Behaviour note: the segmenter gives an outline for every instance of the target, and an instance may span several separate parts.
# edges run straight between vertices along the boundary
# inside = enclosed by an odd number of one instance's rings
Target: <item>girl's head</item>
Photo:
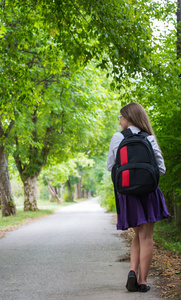
[[[149,118],[146,112],[142,106],[138,103],[133,102],[131,103],[130,103],[121,108],[120,112],[122,117],[121,117],[120,121],[120,125],[121,125],[123,130],[127,128],[128,126],[133,125],[137,127],[141,130],[146,132],[149,134],[154,135],[154,133],[150,123]]]

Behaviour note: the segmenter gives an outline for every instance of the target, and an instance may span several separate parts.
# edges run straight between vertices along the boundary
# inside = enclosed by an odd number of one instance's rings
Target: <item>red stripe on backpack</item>
[[[127,150],[127,146],[124,146],[124,147],[120,149],[120,155],[121,165],[129,164],[128,163],[128,159]]]
[[[129,187],[129,170],[124,170],[122,173],[122,186],[125,187]]]

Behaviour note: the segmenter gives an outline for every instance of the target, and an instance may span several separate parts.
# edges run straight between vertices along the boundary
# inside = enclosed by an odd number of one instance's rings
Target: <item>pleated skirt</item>
[[[126,195],[118,194],[119,202],[120,212],[117,216],[117,230],[125,230],[132,227],[132,228],[137,227],[144,223],[155,222],[159,221],[170,216],[169,212],[168,212],[163,194],[158,186],[155,191],[145,195],[140,196]]]

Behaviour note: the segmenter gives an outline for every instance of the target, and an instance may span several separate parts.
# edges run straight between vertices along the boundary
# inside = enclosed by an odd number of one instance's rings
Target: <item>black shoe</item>
[[[149,286],[145,284],[142,284],[138,286],[138,291],[141,292],[146,292],[150,290],[150,286]]]
[[[128,275],[128,279],[127,282],[126,287],[129,292],[134,292],[138,291],[138,285],[136,275],[134,271],[132,270],[131,270]]]

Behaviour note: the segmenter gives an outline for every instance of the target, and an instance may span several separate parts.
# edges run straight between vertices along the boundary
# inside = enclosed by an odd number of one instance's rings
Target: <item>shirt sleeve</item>
[[[108,171],[111,171],[115,163],[116,159],[117,150],[120,143],[123,139],[124,138],[122,134],[119,132],[118,132],[114,134],[111,140],[109,150],[107,161],[107,167]]]
[[[166,168],[164,162],[163,155],[162,157],[161,151],[155,138],[153,135],[151,135],[147,137],[151,144],[154,151],[155,155],[158,165],[160,173],[160,175],[161,175],[165,174],[166,170]]]

